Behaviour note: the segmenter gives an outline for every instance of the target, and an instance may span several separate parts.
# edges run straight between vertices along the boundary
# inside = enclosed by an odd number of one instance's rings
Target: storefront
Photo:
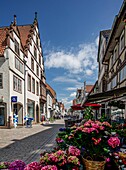
[[[7,118],[6,104],[7,103],[0,103],[0,126],[6,126]]]
[[[35,121],[35,101],[28,99],[27,100],[27,114],[29,118],[33,118]]]

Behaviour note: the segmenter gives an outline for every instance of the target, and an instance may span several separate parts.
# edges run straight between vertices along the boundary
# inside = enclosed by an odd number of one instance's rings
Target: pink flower
[[[110,158],[106,158],[106,162],[110,162]]]
[[[41,170],[58,170],[58,168],[54,165],[49,165],[42,167]]]
[[[80,165],[79,159],[75,156],[69,156],[67,159],[68,163],[73,163],[75,165]]]
[[[27,165],[24,169],[25,170],[41,170],[41,165],[37,162],[31,162],[31,163]]]
[[[120,145],[120,141],[118,137],[110,137],[108,141],[109,147],[110,145],[113,149],[114,148]]]
[[[70,146],[68,149],[68,153],[71,155],[75,156],[79,156],[80,154],[80,150],[78,149],[74,146]]]

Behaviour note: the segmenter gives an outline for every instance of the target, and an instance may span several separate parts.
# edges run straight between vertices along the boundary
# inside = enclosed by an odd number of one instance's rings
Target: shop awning
[[[126,87],[123,87],[119,88],[111,90],[104,92],[92,94],[88,95],[87,98],[86,103],[87,101],[90,102],[97,102],[101,103],[105,101],[107,101],[121,97],[125,94],[126,94]]]
[[[74,110],[84,110],[84,107],[81,106],[81,104],[77,104],[70,107]]]
[[[89,103],[85,103],[82,107],[81,104],[77,104],[70,107],[74,110],[83,110],[87,107],[93,107],[91,108],[96,110],[100,108],[101,107],[103,106],[100,104],[95,103],[91,103],[87,102]]]

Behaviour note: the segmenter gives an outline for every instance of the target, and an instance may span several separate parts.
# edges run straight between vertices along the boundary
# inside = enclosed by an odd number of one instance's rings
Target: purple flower
[[[27,165],[21,160],[16,160],[12,162],[12,164],[11,162],[9,166],[9,170],[24,170],[24,167]]]

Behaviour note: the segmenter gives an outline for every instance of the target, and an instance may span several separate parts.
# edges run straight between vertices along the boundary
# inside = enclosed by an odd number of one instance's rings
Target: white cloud
[[[87,75],[91,76],[93,73],[93,71],[89,69],[88,69],[85,71]]]
[[[97,37],[94,43],[82,44],[79,45],[76,51],[76,53],[74,50],[66,51],[61,49],[50,51],[46,55],[45,65],[47,69],[54,68],[62,68],[66,70],[71,74],[79,74],[83,72],[88,75],[89,71],[85,71],[88,69],[89,70],[95,70],[97,67],[97,51],[98,37]],[[72,47],[71,49],[73,49]],[[90,72],[91,74],[91,71]]]
[[[76,92],[74,92],[70,94],[70,97],[75,97],[76,96]]]
[[[65,98],[61,100],[64,104],[65,105],[65,109],[66,107],[67,109],[70,108],[71,104],[72,105],[73,100],[69,100],[69,98]]]
[[[53,79],[54,82],[67,83],[71,83],[77,86],[82,86],[83,83],[80,82],[76,79],[69,78],[66,76],[67,77],[63,76],[60,76]]]
[[[78,89],[75,87],[69,87],[65,89],[68,91],[74,91]]]

